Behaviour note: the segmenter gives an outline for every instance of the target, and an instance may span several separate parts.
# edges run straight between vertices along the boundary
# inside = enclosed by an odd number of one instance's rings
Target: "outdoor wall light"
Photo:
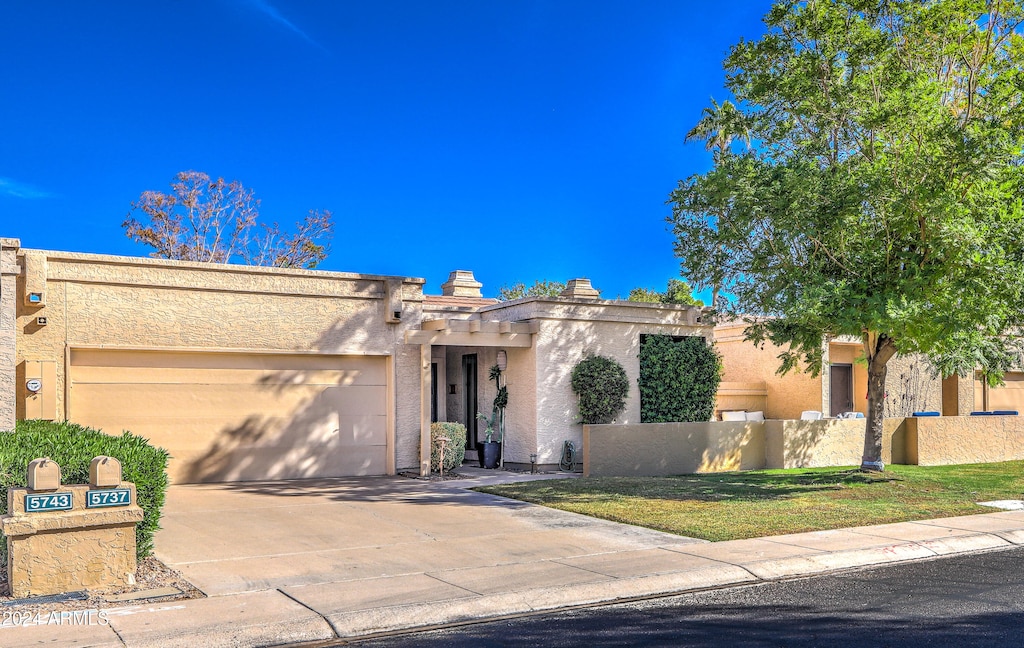
[[[507,368],[507,355],[506,351],[502,349],[497,351],[497,358],[496,363],[500,371],[504,372]]]

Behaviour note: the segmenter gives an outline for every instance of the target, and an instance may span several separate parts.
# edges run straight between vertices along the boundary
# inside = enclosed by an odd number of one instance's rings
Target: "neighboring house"
[[[778,376],[780,347],[767,343],[759,347],[744,339],[745,324],[740,321],[716,325],[714,332],[716,347],[723,357],[723,382],[718,410],[736,409],[763,410],[768,418],[779,419],[798,418],[803,410],[821,411],[826,416],[835,416],[843,412],[867,412],[867,372],[860,340],[853,338],[837,338],[824,343],[824,368],[818,376],[796,370]],[[938,411],[944,416],[963,416],[977,410],[1024,410],[1024,372],[1009,372],[1004,387],[988,388],[980,374],[965,379],[955,375],[942,380],[921,355],[898,355],[888,363],[886,397],[886,417],[908,416],[919,411]]]
[[[556,465],[565,439],[580,445],[582,432],[568,376],[576,362],[591,353],[611,356],[624,366],[630,379],[630,395],[619,423],[639,423],[638,356],[641,334],[713,336],[711,327],[702,323],[699,308],[603,300],[586,279],[571,280],[561,297],[498,302],[483,298],[471,272],[454,271],[438,296],[423,294],[424,280],[417,278],[201,263],[21,249],[17,240],[0,238],[0,429],[12,428],[15,418],[65,419],[116,434],[128,429],[171,451],[171,478],[178,483],[386,474],[426,470],[431,420],[452,420],[468,424],[471,448],[482,438],[475,412],[490,413],[495,388],[487,374],[502,350],[507,360],[506,463],[529,465],[533,453],[541,465]]]

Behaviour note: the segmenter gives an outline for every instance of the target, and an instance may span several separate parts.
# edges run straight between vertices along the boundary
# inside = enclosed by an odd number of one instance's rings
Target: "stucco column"
[[[16,298],[18,269],[17,262],[17,253],[20,247],[20,240],[11,238],[0,238],[0,431],[14,430],[16,415]]]
[[[430,475],[431,461],[431,441],[430,437],[431,415],[431,372],[432,348],[430,344],[422,344],[420,348],[421,413],[420,456],[420,464],[421,476],[426,477]]]

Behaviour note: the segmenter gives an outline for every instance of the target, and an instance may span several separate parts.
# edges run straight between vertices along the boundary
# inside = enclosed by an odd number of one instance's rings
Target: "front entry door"
[[[830,415],[835,416],[843,412],[853,411],[853,366],[849,364],[831,364],[830,369]]]
[[[467,431],[467,449],[476,450],[478,441],[477,435],[478,429],[478,420],[476,415],[478,411],[477,390],[477,354],[471,354],[462,356],[463,392],[464,414],[463,420]]]

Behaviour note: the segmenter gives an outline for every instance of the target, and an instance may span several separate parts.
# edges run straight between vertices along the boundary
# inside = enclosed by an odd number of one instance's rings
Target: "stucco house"
[[[507,360],[508,409],[505,462],[528,465],[533,453],[541,465],[557,464],[564,440],[582,441],[569,375],[576,362],[591,353],[612,356],[625,367],[632,387],[620,423],[639,422],[638,355],[641,334],[713,337],[698,308],[604,300],[586,279],[571,280],[561,297],[498,302],[484,298],[470,271],[454,271],[438,295],[425,293],[422,278],[212,264],[23,249],[17,239],[0,239],[0,429],[11,429],[18,418],[68,420],[115,433],[128,429],[171,451],[171,479],[178,483],[390,474],[428,470],[430,421],[451,420],[468,424],[471,446],[479,440],[475,412],[488,412],[496,390],[487,373],[502,350]]]
[[[860,339],[846,337],[823,341],[824,367],[817,377],[796,370],[778,376],[780,348],[769,343],[757,347],[744,339],[745,324],[741,322],[719,323],[714,330],[715,344],[723,359],[723,381],[718,404],[718,410],[739,409],[764,411],[766,417],[776,419],[795,419],[805,410],[821,411],[827,418],[845,412],[867,413],[867,371]],[[1024,412],[1024,371],[1007,372],[1004,386],[989,387],[980,372],[966,378],[955,375],[945,378],[939,377],[924,357],[917,355],[897,355],[888,364],[886,394],[886,417],[904,417],[920,411],[938,412],[943,416],[967,416],[973,411],[1013,410]]]

